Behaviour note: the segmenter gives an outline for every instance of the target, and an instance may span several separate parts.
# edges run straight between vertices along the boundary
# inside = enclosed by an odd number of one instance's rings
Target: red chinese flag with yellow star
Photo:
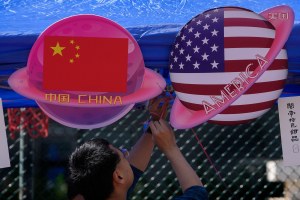
[[[44,42],[44,47],[43,88],[47,90],[81,91],[98,92],[126,92],[127,78],[128,48],[128,38],[103,38],[81,37],[48,36],[46,35]]]

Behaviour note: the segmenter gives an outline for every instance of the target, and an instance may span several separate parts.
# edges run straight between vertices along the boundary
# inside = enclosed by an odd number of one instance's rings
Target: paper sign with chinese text
[[[6,132],[6,130],[4,120],[4,114],[2,105],[2,101],[0,98],[0,168],[3,168],[10,167],[10,161],[8,147]]]
[[[299,142],[300,136],[300,97],[290,97],[286,98],[281,98],[278,100],[279,112],[280,127],[281,135],[282,146],[283,156],[283,162],[285,166],[296,166],[300,165],[300,140]]]

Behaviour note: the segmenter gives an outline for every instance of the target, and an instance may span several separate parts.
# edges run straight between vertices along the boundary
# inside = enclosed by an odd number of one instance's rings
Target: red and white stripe
[[[202,102],[204,100],[213,104],[210,96],[220,96],[220,91],[235,78],[238,77],[240,72],[244,72],[247,65],[251,63],[257,63],[256,56],[257,54],[264,56],[267,54],[275,36],[275,30],[265,19],[250,11],[245,10],[243,11],[232,8],[225,9],[224,18],[224,44],[225,66],[225,72],[215,73],[170,73],[171,80],[177,96],[186,107],[193,110],[198,110],[203,109]],[[274,61],[268,69],[258,80],[255,84],[230,106],[221,113],[210,120],[220,124],[237,124],[247,122],[260,116],[268,111],[277,100],[281,93],[287,78],[287,53],[283,48]]]

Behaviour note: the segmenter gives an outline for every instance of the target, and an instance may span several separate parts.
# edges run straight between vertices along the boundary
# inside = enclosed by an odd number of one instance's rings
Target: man
[[[89,200],[94,200],[115,199],[119,200],[126,199],[128,191],[131,185],[135,185],[138,179],[146,168],[149,162],[153,149],[154,145],[150,134],[143,134],[141,137],[131,150],[129,156],[126,150],[116,148],[103,139],[94,139],[83,144],[73,152],[70,158],[70,170],[69,199],[78,200],[82,199]]]
[[[177,176],[183,192],[183,195],[175,198],[175,200],[194,200],[207,199],[207,193],[196,173],[187,162],[178,148],[173,131],[166,121],[161,119],[158,121],[150,122],[151,133],[147,133],[143,134],[129,154],[126,150],[119,149],[110,144],[106,140],[100,139],[96,139],[86,142],[74,151],[70,158],[70,170],[71,181],[69,193],[69,199],[78,200],[124,200],[128,198],[140,176],[146,168],[149,162],[153,148],[155,143],[158,147],[166,156],[170,161],[171,165]]]

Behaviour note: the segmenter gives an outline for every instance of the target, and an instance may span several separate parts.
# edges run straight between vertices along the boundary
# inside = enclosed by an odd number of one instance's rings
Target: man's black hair
[[[86,142],[79,147],[75,149],[71,156],[69,161],[70,175],[68,195],[69,199],[73,199],[77,194],[81,194],[86,200],[103,200],[107,199],[114,190],[113,185],[113,174],[120,159],[119,155],[115,152],[109,147],[109,142],[103,139],[97,138]]]

